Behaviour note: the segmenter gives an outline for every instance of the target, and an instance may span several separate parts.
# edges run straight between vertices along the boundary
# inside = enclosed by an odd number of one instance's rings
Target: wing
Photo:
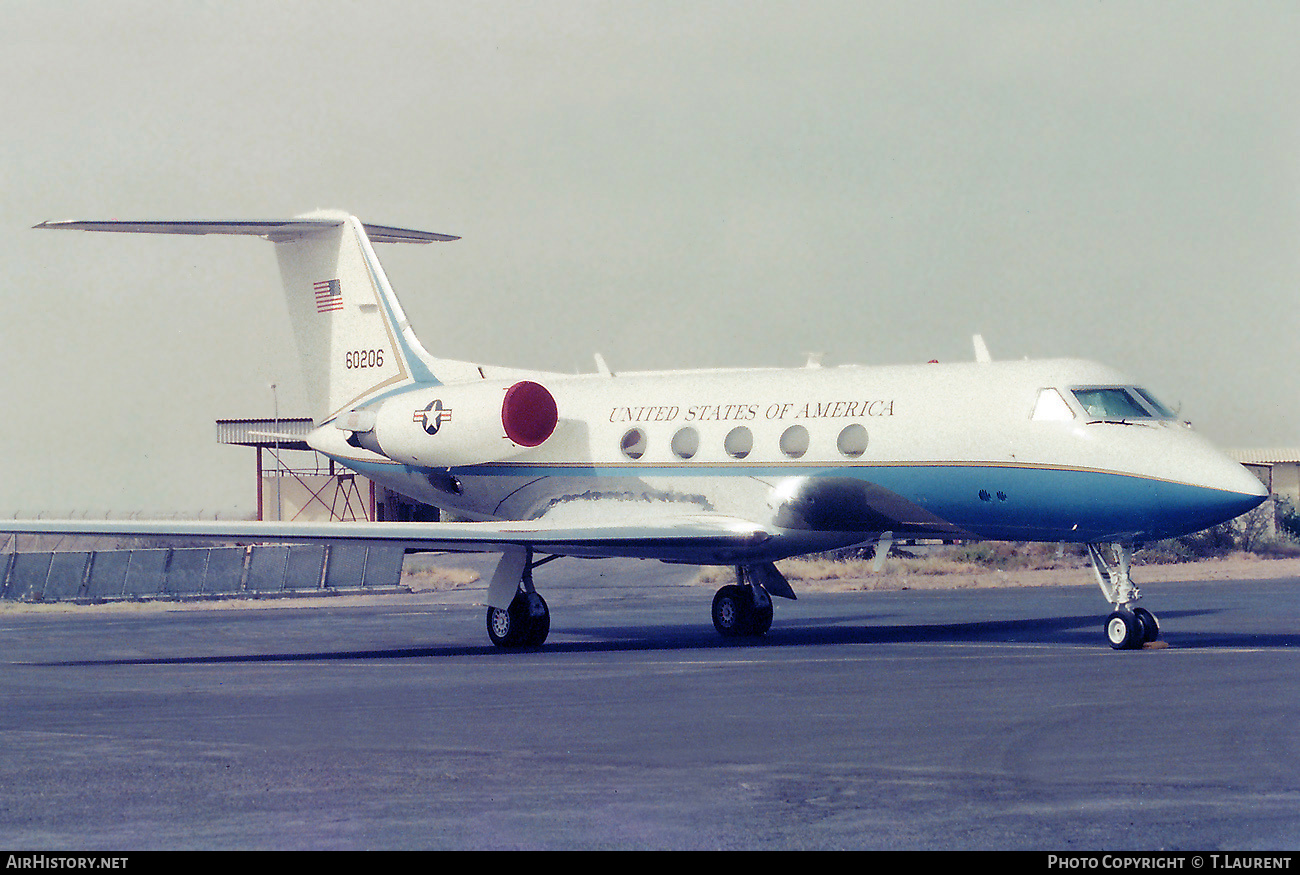
[[[37,534],[102,537],[186,537],[292,543],[333,542],[383,542],[414,550],[461,552],[499,552],[523,546],[547,554],[588,557],[631,557],[704,564],[730,564],[750,556],[773,535],[753,522],[719,515],[697,514],[606,523],[529,521],[491,522],[279,522],[257,521],[30,520],[0,521],[0,534]]]

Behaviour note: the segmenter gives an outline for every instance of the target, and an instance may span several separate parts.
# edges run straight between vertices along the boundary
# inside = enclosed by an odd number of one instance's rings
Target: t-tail
[[[301,358],[312,416],[318,424],[414,384],[435,385],[484,379],[484,370],[475,363],[433,357],[418,341],[371,245],[383,242],[425,243],[457,240],[455,236],[367,224],[346,213],[327,211],[276,221],[74,221],[41,223],[37,228],[196,235],[215,234],[259,236],[275,244],[291,322]]]

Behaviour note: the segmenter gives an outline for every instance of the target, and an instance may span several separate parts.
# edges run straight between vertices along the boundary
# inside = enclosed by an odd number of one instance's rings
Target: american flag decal
[[[336,278],[325,281],[317,281],[313,286],[315,295],[316,305],[318,313],[341,310],[343,309],[343,302],[340,283]]]

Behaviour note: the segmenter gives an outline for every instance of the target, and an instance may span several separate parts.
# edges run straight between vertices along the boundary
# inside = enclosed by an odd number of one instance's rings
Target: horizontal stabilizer
[[[278,442],[299,444],[305,447],[311,447],[302,434],[293,434],[286,432],[256,431],[249,431],[245,433],[250,437],[260,439],[261,442]]]
[[[289,220],[263,221],[45,221],[33,227],[38,229],[94,231],[103,232],[195,235],[219,234],[257,236],[276,242],[290,240],[342,225],[346,217],[323,216],[319,217],[302,217]],[[451,235],[362,223],[368,238],[374,243],[416,243],[445,242],[461,239]]]
[[[373,243],[427,243],[460,239],[452,235],[361,222],[357,217],[340,210],[319,210],[286,218],[269,220],[78,220],[41,222],[36,229],[193,236],[231,235],[256,237],[273,242],[305,381],[309,413],[317,424],[362,407],[377,397],[417,384],[436,385],[485,379],[486,371],[477,363],[434,357],[423,347],[409,323],[374,251]]]

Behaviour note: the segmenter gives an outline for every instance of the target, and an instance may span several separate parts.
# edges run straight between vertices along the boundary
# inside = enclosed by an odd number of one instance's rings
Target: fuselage
[[[322,427],[320,448],[352,468],[404,494],[469,519],[592,519],[698,511],[753,520],[783,532],[764,549],[785,555],[867,541],[887,531],[900,535],[1028,541],[1145,542],[1196,531],[1237,516],[1264,500],[1261,483],[1121,374],[1109,368],[1077,359],[957,364],[535,376],[554,398],[557,420],[553,433],[537,447],[509,446],[509,452],[458,453],[473,417],[499,417],[500,391],[461,386],[409,386],[378,401],[412,430],[400,439],[419,456],[416,465],[341,443],[346,431]],[[426,411],[446,400],[446,420],[430,435]]]

